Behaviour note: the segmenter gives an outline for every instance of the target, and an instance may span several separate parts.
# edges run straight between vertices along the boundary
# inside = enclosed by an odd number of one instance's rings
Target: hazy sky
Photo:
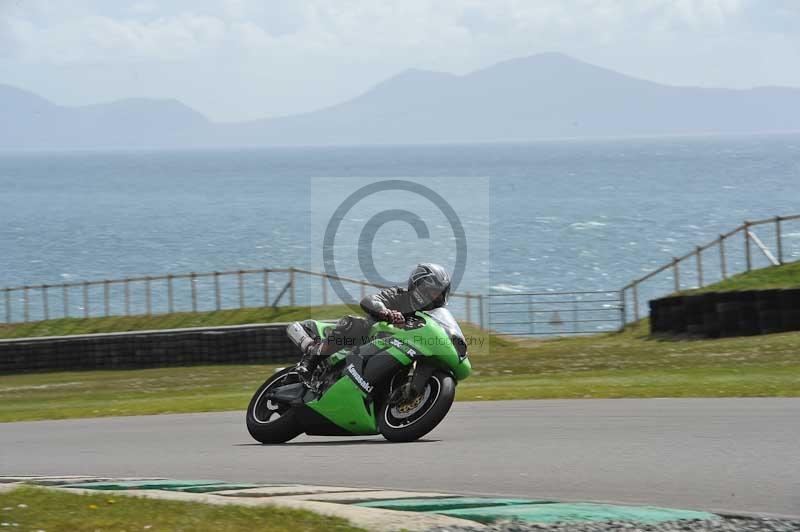
[[[357,95],[374,83],[411,67],[463,73],[509,58],[554,50],[629,74],[671,84],[709,86],[800,85],[800,0],[219,0],[120,1],[116,0],[0,0],[0,82],[20,86],[61,104],[86,104],[132,96],[176,98],[217,120],[239,120],[311,110]]]

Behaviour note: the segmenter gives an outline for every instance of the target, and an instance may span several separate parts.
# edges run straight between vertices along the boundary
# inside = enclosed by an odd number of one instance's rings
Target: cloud
[[[140,1],[116,12],[106,3],[79,2],[68,6],[35,0],[9,12],[5,17],[14,30],[11,34],[26,60],[53,61],[90,61],[135,59],[180,60],[217,46],[252,47],[265,49],[295,47],[298,51],[327,48],[329,52],[360,52],[364,56],[428,48],[436,54],[447,53],[441,47],[446,45],[469,46],[477,41],[484,46],[507,48],[509,43],[528,43],[577,34],[584,40],[593,36],[605,39],[610,35],[627,31],[666,31],[719,29],[742,13],[746,0],[537,0],[497,0],[493,1],[461,0],[444,3],[431,0],[386,0],[379,2],[348,0],[226,0],[220,3],[208,1],[170,3],[171,12],[150,1]]]
[[[222,16],[229,20],[240,22],[247,21],[252,23],[271,35],[280,37],[298,32],[306,25],[309,14],[309,4],[305,2],[299,2],[295,0],[272,0],[268,2],[260,1],[232,0],[226,0],[223,4]]]
[[[142,1],[140,2],[136,2],[128,8],[129,12],[136,15],[147,15],[159,12],[158,11],[158,6],[155,2],[147,1]]]
[[[184,59],[212,48],[222,43],[226,34],[225,22],[212,17],[187,13],[172,17],[156,18],[144,21],[132,19],[119,19],[101,15],[88,15],[42,25],[25,18],[11,18],[5,22],[11,29],[21,61],[64,63],[84,62],[95,63],[104,61],[145,60],[168,61]]]
[[[184,98],[215,118],[279,114],[327,105],[354,95],[382,79],[410,67],[464,73],[504,59],[546,51],[559,51],[637,76],[668,83],[709,85],[800,84],[800,76],[793,68],[800,45],[796,29],[800,15],[798,0],[506,0],[172,0],[163,3],[152,0],[73,0],[69,3],[50,0],[0,1],[0,58],[7,83],[17,80],[35,90],[41,87],[44,78],[60,76],[72,83],[90,70],[98,93],[105,99],[129,95],[128,71],[136,71],[136,92]],[[88,93],[83,87],[70,90],[71,94]]]

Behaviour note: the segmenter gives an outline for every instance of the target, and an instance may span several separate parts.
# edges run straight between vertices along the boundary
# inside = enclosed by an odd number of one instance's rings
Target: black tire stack
[[[721,328],[720,317],[717,309],[717,305],[720,299],[720,294],[716,293],[709,293],[704,294],[703,303],[703,329],[705,337],[714,338],[718,338],[721,334]]]
[[[761,325],[761,334],[767,334],[781,332],[789,329],[784,329],[784,314],[782,311],[782,305],[781,290],[765,290],[759,293],[757,303],[756,302],[759,322]]]
[[[686,334],[693,336],[700,336],[705,334],[704,315],[704,307],[705,295],[695,297],[688,297],[684,299],[684,310],[686,317]]]
[[[783,330],[786,331],[800,330],[800,289],[786,290],[781,294],[781,306]]]
[[[739,331],[739,319],[740,315],[739,294],[736,292],[718,293],[717,314],[719,318],[719,337],[728,337],[737,336]]]
[[[800,289],[771,289],[697,294],[666,297],[650,301],[650,313],[651,333],[658,334],[684,335],[709,338],[757,335],[800,330]]]

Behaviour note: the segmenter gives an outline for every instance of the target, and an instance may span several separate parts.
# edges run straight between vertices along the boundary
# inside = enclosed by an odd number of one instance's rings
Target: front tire
[[[381,406],[378,413],[378,427],[380,432],[387,440],[395,442],[407,442],[416,440],[424,436],[436,427],[446,415],[451,407],[455,396],[455,381],[451,375],[437,371],[431,375],[422,393],[417,397],[403,404],[391,403],[387,400]]]
[[[298,382],[299,378],[294,368],[286,368],[267,379],[256,392],[252,398],[247,410],[246,421],[248,431],[253,438],[261,443],[268,444],[284,443],[298,436],[302,431],[294,408],[287,404],[274,402],[263,397],[267,390],[283,385]]]

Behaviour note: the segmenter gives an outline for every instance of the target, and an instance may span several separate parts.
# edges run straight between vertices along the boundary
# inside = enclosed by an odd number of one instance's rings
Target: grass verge
[[[754,270],[733,276],[723,281],[698,289],[682,291],[681,294],[692,294],[714,292],[723,292],[745,290],[754,290],[777,289],[800,288],[800,261],[788,264],[768,267]]]
[[[648,336],[646,325],[639,325],[621,333],[579,338],[543,340],[515,340],[488,335],[470,327],[465,327],[465,333],[478,341],[470,355],[475,373],[458,386],[457,400],[541,399],[550,398],[691,397],[733,397],[800,396],[800,333],[785,333],[762,336],[708,340],[658,339]],[[90,371],[0,376],[0,422],[44,419],[237,410],[244,411],[253,392],[274,371],[275,365],[234,365],[165,368],[117,371]]]
[[[86,495],[25,486],[0,494],[0,522],[10,530],[89,532],[100,530],[130,531],[155,530],[188,531],[243,532],[258,529],[280,532],[293,532],[298,530],[317,531],[360,531],[343,519],[321,515],[306,511],[273,507],[249,507],[230,505],[210,505],[177,501],[158,500],[105,494]]]
[[[715,340],[649,337],[646,319],[623,332],[576,338],[533,340],[498,337],[465,325],[465,332],[474,340],[471,355],[474,371],[473,377],[459,384],[458,400],[654,397],[733,397],[800,396],[800,332]],[[253,391],[274,371],[275,365],[237,365],[13,375],[0,377],[0,422],[123,415],[244,410]],[[23,337],[301,320],[313,316],[318,319],[335,318],[351,311],[343,306],[229,310],[203,313],[182,313],[149,317],[143,316],[61,320],[0,326],[0,337]],[[707,291],[800,287],[800,262],[748,272],[703,289]]]

